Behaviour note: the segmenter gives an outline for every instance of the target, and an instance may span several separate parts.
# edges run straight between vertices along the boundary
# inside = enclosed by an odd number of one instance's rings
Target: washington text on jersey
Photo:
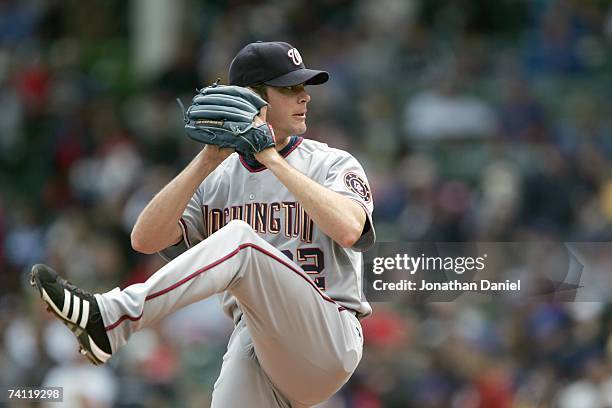
[[[223,208],[215,208],[209,209],[209,205],[202,205],[204,228],[208,237],[234,219],[242,220],[249,224],[255,231],[261,234],[280,234],[282,228],[285,236],[289,238],[299,237],[303,243],[312,243],[314,224],[306,212],[298,202],[285,202],[262,203],[258,202],[239,205]]]

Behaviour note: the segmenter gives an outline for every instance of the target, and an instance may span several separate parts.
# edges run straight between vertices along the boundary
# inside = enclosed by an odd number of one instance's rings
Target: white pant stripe
[[[84,299],[83,302],[83,306],[81,320],[79,324],[81,328],[85,329],[88,321],[89,307],[89,301]]]
[[[79,313],[80,307],[80,298],[76,296],[74,296],[73,312],[69,320],[74,323],[76,324],[78,320]]]
[[[66,289],[64,289],[64,303],[61,314],[64,316],[68,317],[68,313],[70,309],[71,300],[72,296],[70,292]]]

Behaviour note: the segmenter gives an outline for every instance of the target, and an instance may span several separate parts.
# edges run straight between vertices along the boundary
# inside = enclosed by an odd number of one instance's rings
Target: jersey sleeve
[[[179,223],[182,233],[182,239],[178,243],[159,252],[159,255],[167,261],[170,261],[188,249],[205,239],[205,234],[203,229],[202,198],[201,188],[199,188],[190,200],[181,217]]]
[[[376,236],[372,219],[372,213],[374,208],[372,194],[367,178],[363,169],[359,162],[352,156],[346,152],[342,152],[343,154],[335,157],[328,170],[325,181],[324,186],[338,193],[355,201],[363,207],[367,217],[366,222],[361,238],[351,247],[356,250],[364,251],[370,248],[375,242]]]

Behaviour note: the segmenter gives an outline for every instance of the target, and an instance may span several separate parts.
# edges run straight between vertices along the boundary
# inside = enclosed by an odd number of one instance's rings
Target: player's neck
[[[289,142],[291,138],[291,137],[289,134],[288,136],[280,138],[278,137],[276,137],[276,146],[275,146],[277,151],[281,151],[284,147],[286,147]]]

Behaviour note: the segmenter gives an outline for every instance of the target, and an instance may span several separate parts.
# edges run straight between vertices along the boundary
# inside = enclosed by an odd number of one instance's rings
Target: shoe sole
[[[41,298],[45,304],[47,312],[53,314],[65,324],[75,336],[80,346],[79,353],[88,358],[91,363],[96,366],[105,364],[104,362],[98,359],[92,352],[90,344],[89,336],[86,331],[79,326],[61,316],[49,303],[43,296],[42,284],[39,279],[38,274],[32,270],[30,278],[30,284],[37,289]]]

